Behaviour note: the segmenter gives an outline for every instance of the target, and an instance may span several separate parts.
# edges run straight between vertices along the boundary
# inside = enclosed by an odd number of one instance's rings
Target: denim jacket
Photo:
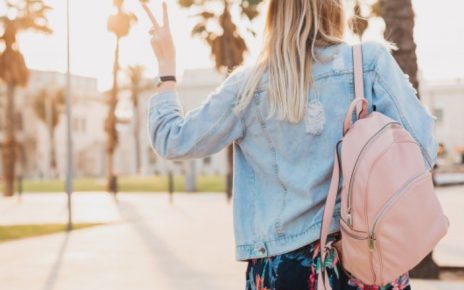
[[[247,108],[238,115],[231,111],[237,100],[239,88],[247,76],[247,68],[233,71],[218,88],[214,90],[200,106],[184,114],[176,91],[165,91],[151,97],[148,118],[148,132],[152,147],[161,157],[171,160],[183,160],[204,157],[218,152],[232,143],[234,151],[233,158],[233,214],[235,246],[235,257],[237,261],[282,254],[298,248],[319,239],[321,222],[332,171],[336,143],[342,136],[343,118],[354,96],[352,51],[350,45],[344,43],[317,49],[322,56],[327,56],[327,62],[315,62],[312,69],[313,83],[308,92],[308,102],[316,98],[323,104],[326,120],[323,130],[318,134],[307,133],[304,120],[296,124],[272,118],[265,118],[270,105],[267,98],[268,73],[264,74],[253,100]],[[386,47],[376,42],[362,43],[365,96],[370,103],[369,111],[376,110],[400,122],[412,135],[422,148],[424,159],[431,168],[436,161],[437,143],[432,134],[434,119],[416,97],[416,92]],[[339,230],[338,218],[333,218],[329,233]],[[336,204],[334,217],[340,216],[340,195]]]

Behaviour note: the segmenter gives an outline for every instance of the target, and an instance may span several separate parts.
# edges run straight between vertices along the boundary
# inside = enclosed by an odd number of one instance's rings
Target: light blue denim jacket
[[[234,232],[237,261],[281,254],[295,249],[319,239],[322,216],[331,176],[336,142],[342,137],[342,125],[347,108],[354,97],[352,56],[351,45],[341,44],[317,50],[324,56],[333,56],[332,60],[325,63],[315,63],[312,71],[314,83],[308,93],[308,102],[317,97],[325,108],[326,121],[323,132],[318,135],[306,133],[304,121],[295,124],[275,118],[265,119],[269,105],[266,88],[268,77],[267,72],[263,77],[252,102],[240,115],[233,114],[232,109],[237,100],[238,91],[247,75],[248,68],[235,71],[198,107],[184,115],[176,90],[160,93],[151,97],[148,121],[148,133],[153,149],[165,159],[182,160],[204,157],[218,152],[233,142],[234,153],[233,204]],[[377,42],[367,42],[363,45],[363,60],[365,95],[370,105],[369,111],[376,110],[401,122],[422,147],[425,161],[432,167],[436,160],[437,143],[432,134],[434,120],[416,97],[414,89],[386,47]],[[338,218],[333,218],[329,233],[339,230]],[[334,217],[339,216],[340,200],[338,196]]]

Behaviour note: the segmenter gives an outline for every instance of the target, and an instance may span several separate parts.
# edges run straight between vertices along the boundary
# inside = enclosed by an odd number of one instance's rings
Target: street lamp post
[[[72,146],[71,121],[71,107],[72,103],[71,90],[70,58],[70,0],[67,0],[66,12],[67,16],[67,62],[66,85],[66,116],[67,138],[67,159],[66,182],[67,203],[68,211],[68,218],[67,229],[68,231],[72,230],[72,205],[71,196],[73,188],[72,189],[73,169],[73,153]]]

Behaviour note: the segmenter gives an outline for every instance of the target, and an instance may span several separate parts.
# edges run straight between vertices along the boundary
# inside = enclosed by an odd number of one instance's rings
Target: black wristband
[[[176,77],[174,75],[171,75],[167,76],[160,76],[160,78],[162,82],[169,81],[176,81]]]

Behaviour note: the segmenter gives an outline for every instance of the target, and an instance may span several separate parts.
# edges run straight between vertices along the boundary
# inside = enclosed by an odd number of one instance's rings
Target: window
[[[79,119],[77,118],[73,118],[72,123],[72,128],[73,128],[72,130],[77,132],[79,129]]]
[[[86,119],[84,118],[75,117],[72,121],[72,125],[73,131],[77,132],[81,132],[85,133],[86,127]]]
[[[443,122],[443,116],[444,114],[443,109],[434,109],[433,112],[433,114],[436,118],[435,122],[437,123],[435,124],[442,124]]]
[[[208,156],[203,159],[203,164],[207,165],[211,164],[211,156]]]

